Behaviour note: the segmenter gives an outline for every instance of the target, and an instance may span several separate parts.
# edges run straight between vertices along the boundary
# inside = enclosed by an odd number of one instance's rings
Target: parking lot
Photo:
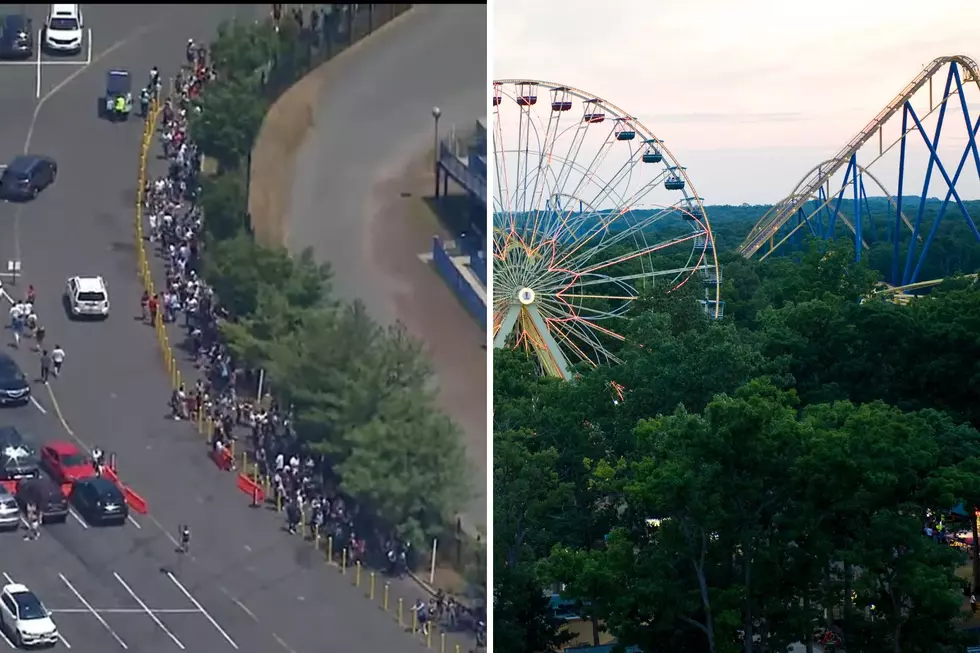
[[[0,584],[21,583],[32,589],[51,612],[62,638],[62,647],[84,651],[126,650],[155,651],[209,650],[269,651],[279,647],[271,635],[246,614],[209,573],[227,571],[216,566],[205,567],[178,553],[170,540],[162,535],[157,525],[136,514],[122,527],[98,527],[89,525],[74,511],[63,524],[44,525],[37,541],[24,540],[24,530],[0,533]],[[28,407],[0,409],[0,423],[14,425],[38,446],[59,436],[53,414]],[[0,650],[14,646],[6,636],[0,638]]]
[[[59,630],[63,647],[89,651],[115,649],[149,651],[198,650],[267,650],[274,643],[235,607],[231,598],[219,591],[188,564],[186,570],[182,555],[160,544],[161,538],[131,526],[85,529],[72,519],[63,524],[45,526],[38,541],[25,540],[20,531],[0,534],[0,544],[4,551],[0,571],[4,583],[22,583],[34,591],[49,610]],[[4,634],[0,648],[15,646]]]

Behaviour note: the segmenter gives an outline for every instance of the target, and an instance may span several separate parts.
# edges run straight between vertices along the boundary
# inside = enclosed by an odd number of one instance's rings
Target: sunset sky
[[[623,108],[667,142],[708,204],[770,203],[788,194],[807,170],[836,153],[929,62],[939,56],[961,54],[980,59],[980,1],[948,0],[932,5],[906,0],[827,0],[821,4],[770,0],[692,0],[672,3],[629,0],[607,4],[574,0],[495,0],[492,43],[494,78],[527,78],[553,81],[586,90]],[[953,131],[944,132],[944,162],[952,173],[968,139],[958,107],[946,117]],[[974,165],[964,171],[963,199],[980,199],[980,178]],[[888,186],[895,177],[894,157],[885,157],[873,169]],[[973,121],[980,111],[980,92],[974,84],[966,94]],[[923,169],[927,155],[924,147],[910,149],[910,155]],[[916,107],[928,104],[928,95],[918,95]],[[946,78],[935,78],[937,97]],[[945,193],[945,187],[932,186],[930,195]],[[896,136],[900,129],[897,121],[890,129]],[[921,180],[918,169],[910,177]]]

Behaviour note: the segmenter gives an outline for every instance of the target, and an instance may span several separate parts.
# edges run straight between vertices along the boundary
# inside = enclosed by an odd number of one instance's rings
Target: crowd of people
[[[46,329],[41,323],[35,310],[36,292],[33,285],[28,286],[22,297],[14,297],[0,282],[0,296],[8,301],[10,305],[8,316],[10,329],[13,340],[11,345],[18,349],[25,340],[33,340],[32,350],[39,354],[39,371],[38,380],[47,384],[51,377],[59,375],[66,357],[65,351],[59,343],[49,350],[46,344]]]
[[[171,95],[163,99],[160,112],[159,143],[168,165],[164,175],[146,181],[144,196],[145,233],[152,249],[164,260],[164,282],[157,293],[144,293],[142,304],[144,318],[152,323],[159,319],[184,331],[186,348],[199,372],[198,378],[175,388],[170,401],[173,419],[207,419],[213,428],[210,444],[215,461],[228,460],[227,469],[234,469],[234,457],[223,454],[233,447],[248,451],[259,475],[267,480],[276,506],[284,513],[286,532],[324,540],[330,537],[336,556],[346,555],[347,564],[362,563],[384,568],[392,576],[404,576],[413,560],[412,547],[362,519],[355,502],[338,491],[334,477],[322,457],[306,451],[296,435],[290,410],[280,405],[267,391],[259,400],[250,401],[255,375],[235,361],[220,337],[220,321],[228,318],[213,290],[199,275],[203,218],[198,202],[201,155],[188,133],[189,113],[200,109],[192,101],[218,73],[209,63],[206,49],[190,41],[187,46],[187,62],[175,80]],[[431,616],[456,624],[465,611],[452,598],[439,595],[419,614],[420,624]],[[478,628],[483,619],[471,614],[470,627]]]

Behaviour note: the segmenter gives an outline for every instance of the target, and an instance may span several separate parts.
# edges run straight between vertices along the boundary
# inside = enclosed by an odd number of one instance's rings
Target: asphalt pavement
[[[115,125],[98,119],[97,104],[109,68],[129,69],[138,89],[154,64],[167,76],[181,63],[187,38],[210,41],[220,20],[234,13],[252,17],[263,5],[193,6],[82,5],[93,45],[90,64],[86,46],[75,64],[42,64],[39,98],[36,65],[0,65],[0,161],[26,151],[52,156],[59,162],[59,179],[31,204],[0,203],[0,274],[10,259],[22,262],[22,278],[1,277],[6,292],[17,297],[32,283],[37,291],[36,309],[47,331],[49,345],[59,344],[68,352],[63,374],[47,387],[34,383],[35,404],[0,411],[0,424],[14,424],[39,441],[71,440],[116,454],[121,479],[148,501],[151,512],[115,529],[84,528],[78,520],[47,528],[39,542],[25,542],[15,533],[0,534],[4,549],[0,571],[36,590],[54,614],[68,646],[79,651],[130,649],[143,651],[204,650],[311,652],[328,647],[349,653],[422,649],[394,621],[369,605],[347,579],[330,570],[309,545],[279,532],[277,517],[249,510],[231,475],[219,472],[206,456],[206,448],[188,425],[167,420],[169,388],[151,328],[141,323],[133,225],[140,119]],[[106,322],[74,322],[67,318],[60,299],[68,276],[94,274],[104,276],[112,299],[112,314]],[[176,554],[173,536],[183,522],[192,527],[191,554]],[[8,349],[31,376],[38,370],[37,353]],[[40,26],[45,6],[28,8]],[[0,12],[20,9],[21,5],[4,5]]]
[[[487,370],[486,335],[463,308],[432,266],[419,260],[419,254],[430,253],[438,226],[415,215],[402,197],[405,192],[419,194],[417,188],[407,188],[410,167],[434,148],[433,106],[441,108],[440,130],[444,138],[454,128],[468,133],[487,112],[487,5],[420,5],[328,64],[310,131],[296,158],[288,222],[288,246],[294,253],[311,246],[318,259],[331,263],[333,289],[344,299],[359,299],[373,317],[386,325],[400,320],[427,348],[439,385],[439,404],[460,425],[464,433],[475,493],[465,513],[470,526],[486,525],[487,439]]]

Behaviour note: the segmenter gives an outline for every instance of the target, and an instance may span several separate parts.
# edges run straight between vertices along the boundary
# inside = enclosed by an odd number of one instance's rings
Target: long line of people
[[[305,449],[296,434],[290,409],[283,407],[266,391],[258,400],[249,401],[243,387],[256,388],[255,374],[236,362],[220,337],[220,321],[228,318],[212,288],[199,275],[204,216],[198,203],[201,154],[189,135],[188,115],[200,109],[192,101],[219,72],[211,68],[206,50],[190,41],[187,51],[187,63],[175,80],[171,95],[164,100],[161,110],[159,141],[167,162],[166,174],[147,181],[144,197],[145,229],[152,248],[163,258],[165,271],[164,282],[157,294],[144,293],[141,302],[145,319],[153,323],[159,314],[164,322],[184,331],[184,347],[198,371],[197,378],[175,389],[170,400],[173,419],[190,419],[202,414],[214,425],[211,446],[216,454],[233,446],[247,452],[272,489],[272,499],[284,511],[286,532],[312,537],[331,538],[339,555],[345,549],[349,564],[359,561],[397,577],[405,574],[414,560],[413,548],[394,537],[386,527],[373,523],[359,512],[357,503],[340,493],[327,461]],[[440,595],[427,613],[450,624],[479,630],[485,618],[460,606],[454,599]]]

